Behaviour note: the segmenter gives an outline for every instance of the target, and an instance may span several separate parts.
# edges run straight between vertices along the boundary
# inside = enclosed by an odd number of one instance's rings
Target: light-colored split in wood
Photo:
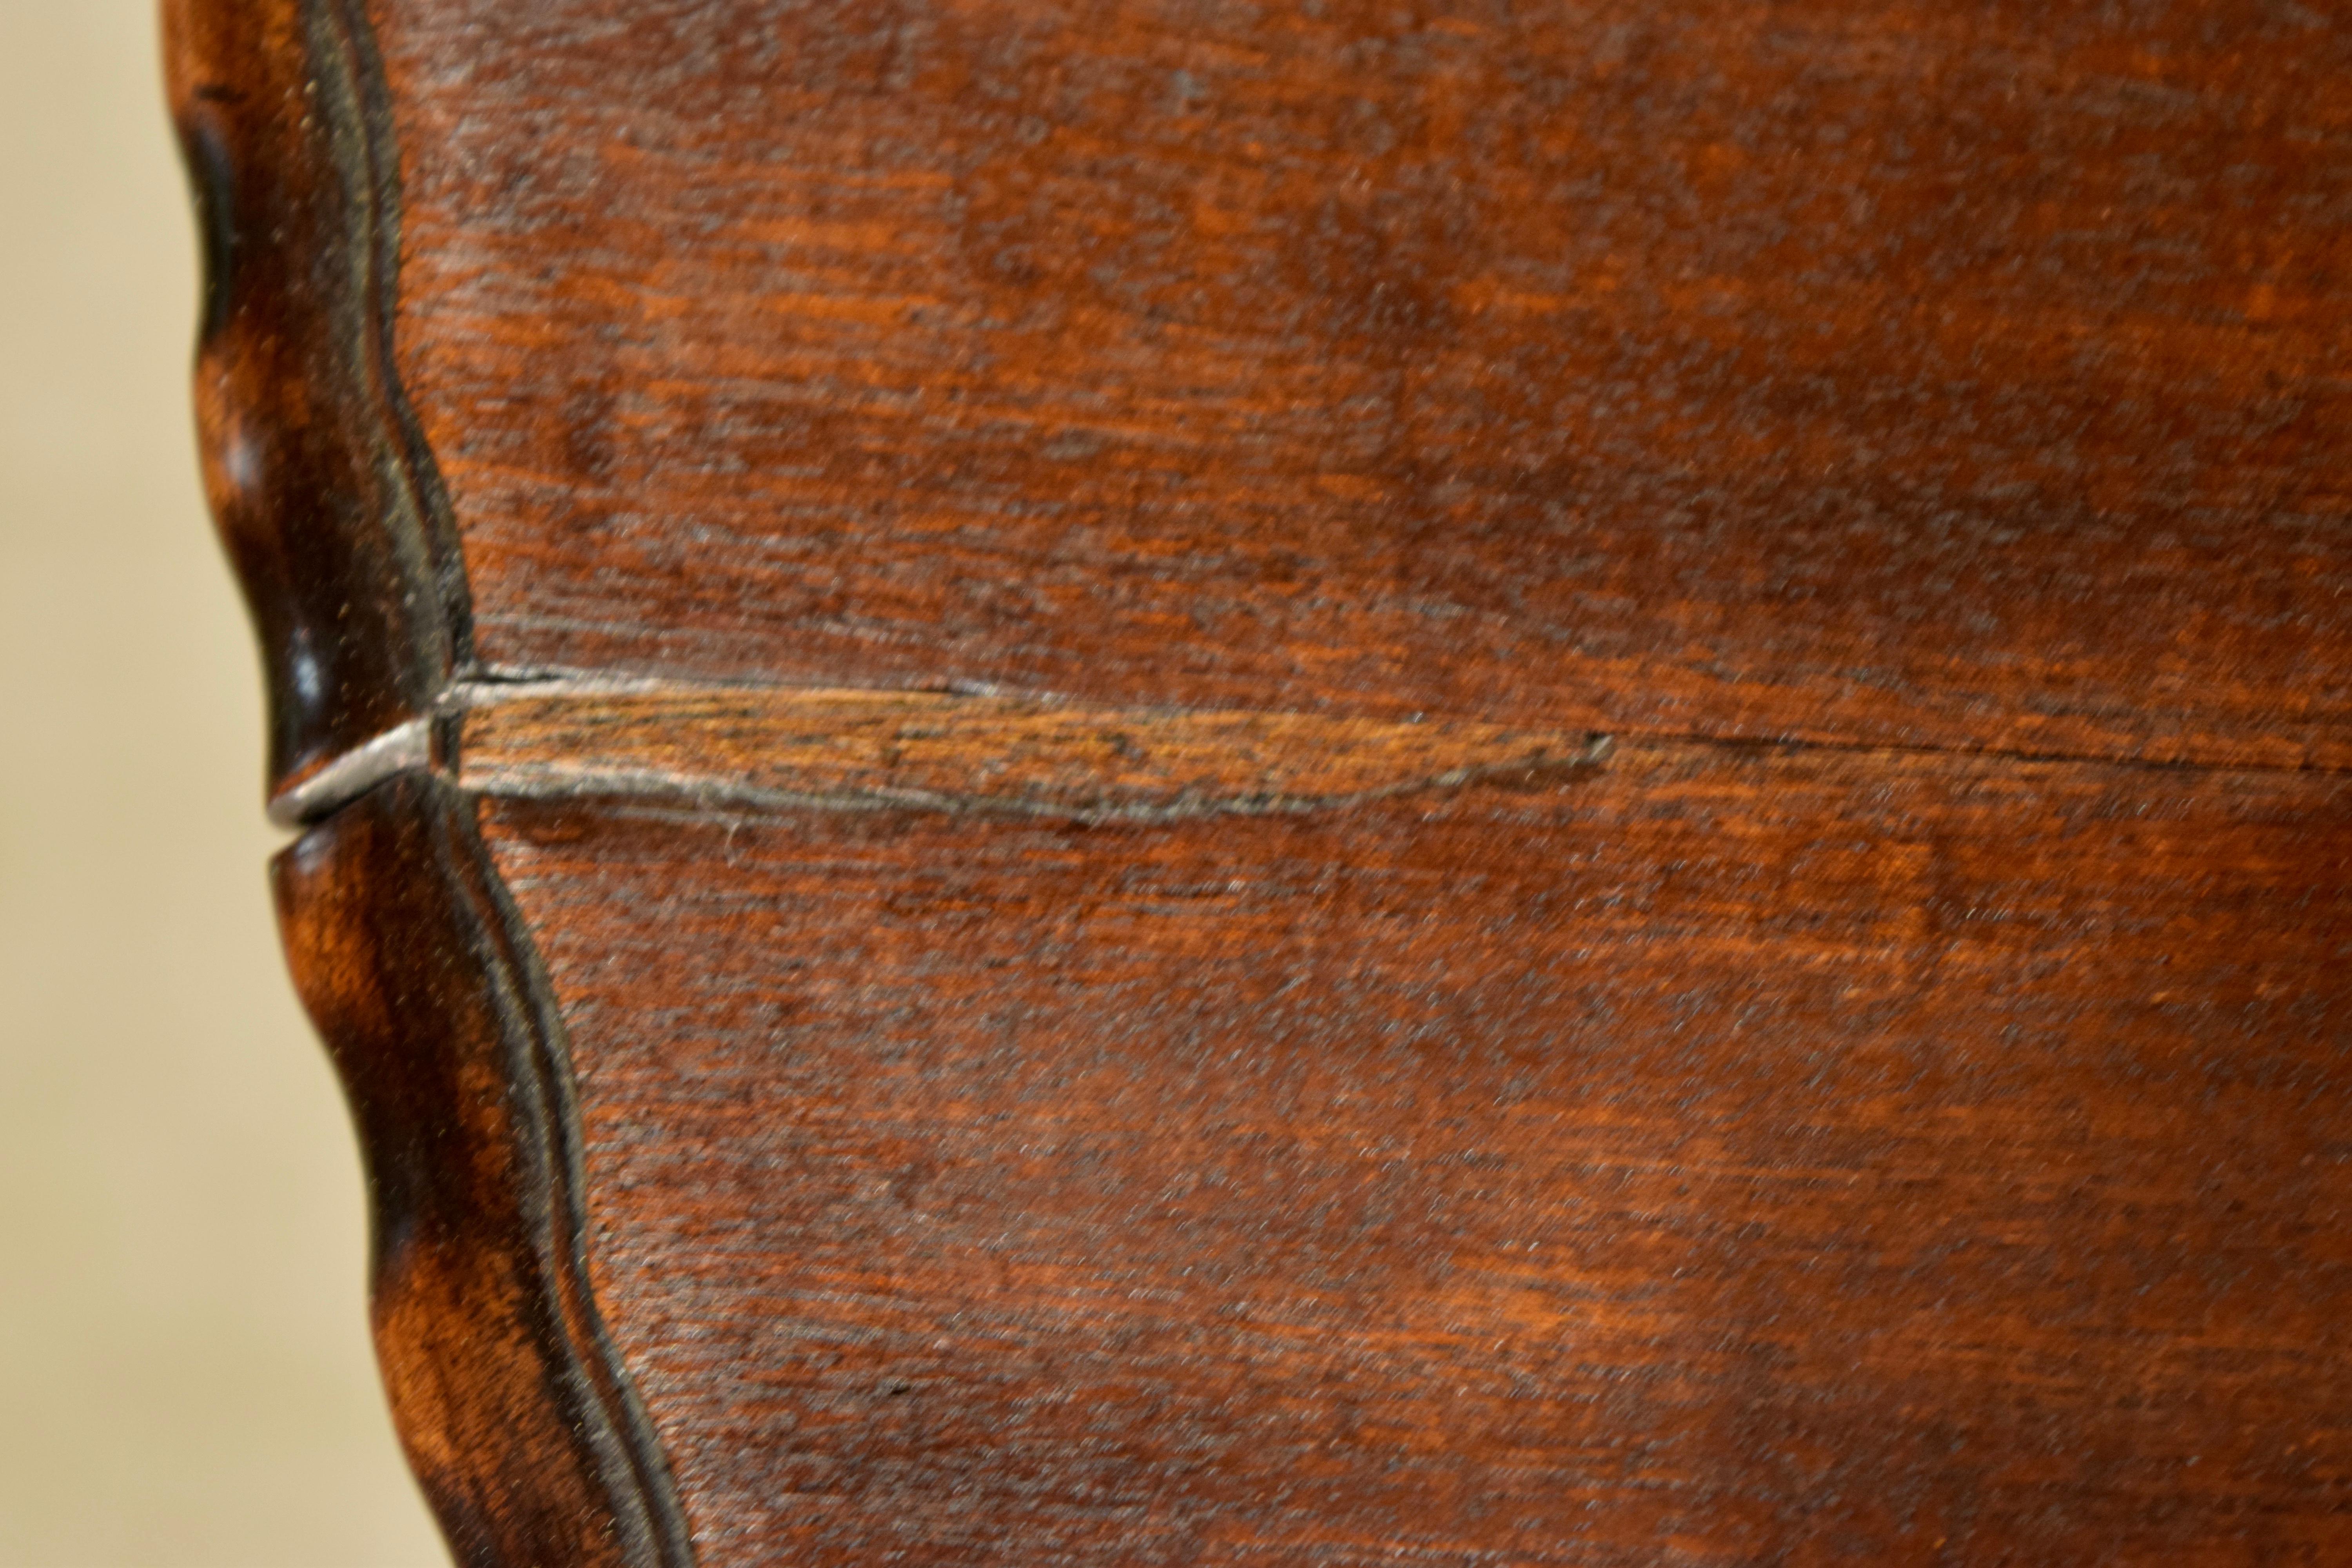
[[[1053,816],[1091,820],[1149,820],[1310,811],[1503,776],[1589,769],[1606,752],[1606,740],[1582,733],[1463,722],[1402,722],[1284,712],[1193,712],[1087,706],[1017,698],[844,689],[721,689],[660,687],[579,690],[521,688],[477,697],[463,711],[458,752],[460,784],[493,795],[660,794],[741,804],[865,808],[898,806]]]
[[[292,829],[313,823],[398,773],[430,765],[429,721],[419,719],[404,722],[338,756],[278,791],[268,804],[268,817],[277,826]]]

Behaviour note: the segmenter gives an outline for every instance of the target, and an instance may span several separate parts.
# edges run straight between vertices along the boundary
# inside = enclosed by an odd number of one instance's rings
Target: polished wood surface
[[[438,781],[410,775],[356,800],[278,857],[274,876],[294,984],[326,1041],[354,1110],[374,1213],[373,1293],[375,1339],[402,1442],[459,1559],[466,1563],[682,1565],[692,1562],[659,1448],[603,1326],[583,1268],[584,1216],[575,1089],[561,1023],[530,941],[480,841],[471,803]]]
[[[2325,10],[2242,0],[2170,5],[1681,0],[1567,5],[860,0],[378,0],[376,16],[404,182],[398,357],[463,534],[481,658],[493,666],[822,685],[988,683],[1126,706],[1265,707],[1591,728],[2336,766],[2352,765],[2344,438],[2352,407],[2352,30]]]
[[[379,1344],[409,1453],[467,1563],[2329,1563],[2352,1552],[2352,1261],[2337,1219],[2352,1196],[2352,528],[2343,476],[2352,292],[2352,34],[2326,10],[2274,5],[1278,5],[880,0],[169,0],[168,56],[214,263],[198,386],[208,480],[263,635],[278,812],[312,825],[278,869],[293,971],[352,1093],[377,1212]]]
[[[206,494],[255,618],[270,701],[269,779],[282,793],[396,724],[429,713],[457,670],[472,661],[465,570],[433,458],[417,431],[391,360],[398,255],[398,156],[391,147],[381,76],[364,15],[347,0],[167,0],[163,17],[175,119],[197,201],[206,274],[194,392]]]
[[[1575,780],[1494,781],[1321,814],[1140,826],[974,819],[941,812],[678,810],[672,802],[493,799],[483,831],[572,1021],[601,1300],[668,1452],[706,1568],[754,1563],[2322,1563],[2346,1548],[2352,1269],[2352,1108],[2343,1062],[2352,1026],[2352,780],[1693,747],[1627,747]]]

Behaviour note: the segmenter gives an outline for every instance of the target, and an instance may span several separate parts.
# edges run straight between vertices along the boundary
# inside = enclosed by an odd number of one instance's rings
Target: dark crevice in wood
[[[1794,755],[1808,753],[1895,758],[1936,758],[2035,765],[2064,765],[2205,776],[2252,775],[2352,776],[2352,768],[2309,763],[2288,765],[2252,760],[2223,762],[2189,758],[2151,757],[2120,753],[1986,746],[1910,744],[1804,739],[1742,738],[1686,731],[1635,730],[1621,731],[1617,737],[1628,742],[1699,747],[1733,754]]]
[[[663,1455],[591,1297],[578,1112],[562,1021],[531,942],[479,838],[472,802],[439,780],[412,771],[362,795],[280,854],[274,876],[290,968],[345,1086],[365,1155],[374,1238],[373,1318],[380,1358],[404,1446],[460,1561],[476,1568],[582,1563],[602,1568],[686,1568],[694,1558]]]
[[[350,79],[357,90],[358,112],[351,123],[360,133],[359,160],[368,179],[373,220],[365,237],[373,241],[367,316],[367,351],[387,419],[397,446],[409,503],[404,513],[424,535],[449,649],[451,679],[470,671],[474,665],[471,597],[458,531],[442,477],[401,377],[394,352],[401,251],[401,182],[397,132],[381,58],[362,0],[318,0],[318,15],[332,25],[334,38],[347,53]]]

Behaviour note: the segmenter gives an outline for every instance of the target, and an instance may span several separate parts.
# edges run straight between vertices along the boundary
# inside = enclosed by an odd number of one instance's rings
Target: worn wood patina
[[[211,261],[197,385],[207,485],[256,612],[272,699],[271,809],[303,830],[276,872],[294,977],[349,1088],[376,1207],[376,1330],[396,1421],[458,1557],[469,1564],[2331,1563],[2352,1543],[2352,26],[2324,7],[2261,4],[1073,4],[1064,0],[166,0],[167,56]]]

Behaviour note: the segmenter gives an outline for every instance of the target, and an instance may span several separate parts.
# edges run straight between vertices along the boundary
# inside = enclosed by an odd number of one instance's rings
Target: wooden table
[[[376,1209],[376,1334],[402,1436],[461,1561],[477,1564],[2332,1563],[2352,1559],[2352,18],[2326,4],[1786,0],[166,0],[170,73],[211,259],[197,385],[209,492],[258,622],[273,700],[272,809],[303,832],[275,868],[293,974],[351,1091]]]

